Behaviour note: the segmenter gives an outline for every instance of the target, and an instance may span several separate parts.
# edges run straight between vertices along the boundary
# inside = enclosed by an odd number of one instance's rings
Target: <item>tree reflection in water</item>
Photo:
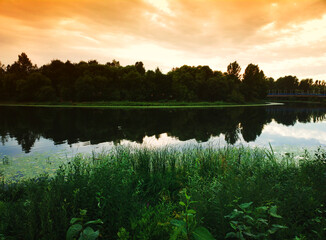
[[[242,137],[246,142],[254,141],[262,133],[263,127],[273,120],[287,126],[294,125],[297,121],[303,123],[323,121],[326,116],[326,108],[321,105],[300,105],[285,105],[283,106],[255,107],[237,108],[211,109],[131,109],[127,110],[115,109],[45,108],[23,107],[0,107],[0,133],[2,144],[8,142],[8,137],[16,139],[18,143],[26,153],[30,152],[35,142],[41,137],[51,140],[56,144],[60,144],[66,141],[71,144],[81,141],[88,141],[92,144],[107,142],[119,143],[122,139],[126,139],[131,141],[142,142],[144,136],[158,136],[164,132],[181,140],[195,139],[202,142],[206,141],[212,136],[218,136],[223,133],[227,143],[233,144]]]

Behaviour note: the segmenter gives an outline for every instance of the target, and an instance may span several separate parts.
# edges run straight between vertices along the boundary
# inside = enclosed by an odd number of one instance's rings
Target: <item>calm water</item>
[[[297,105],[288,104],[281,106],[234,108],[216,109],[172,109],[159,110],[155,109],[143,110],[99,109],[65,109],[22,107],[0,107],[0,155],[13,156],[40,153],[54,153],[63,152],[67,153],[87,152],[109,148],[118,144],[144,145],[149,146],[186,145],[197,143],[212,145],[241,144],[245,145],[266,146],[270,143],[274,146],[292,146],[297,147],[326,146],[326,106],[301,104]]]

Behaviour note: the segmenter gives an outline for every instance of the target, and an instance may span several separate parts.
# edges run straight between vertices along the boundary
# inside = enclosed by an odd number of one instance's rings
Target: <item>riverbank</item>
[[[122,102],[64,102],[56,103],[58,102],[40,103],[29,102],[27,103],[0,103],[0,106],[21,107],[37,107],[60,108],[122,108],[131,109],[144,108],[151,109],[168,108],[214,108],[237,107],[252,107],[274,105],[282,105],[282,103],[274,103],[263,101],[250,103],[238,104],[240,103],[217,102],[178,102],[174,101],[166,102],[136,102],[124,101]]]
[[[216,149],[197,148],[181,151],[165,149],[159,150],[122,148],[118,147],[110,152],[88,157],[79,154],[70,162],[60,167],[53,177],[44,174],[31,179],[9,184],[3,180],[0,185],[0,235],[6,239],[64,239],[70,226],[74,226],[77,235],[86,227],[87,221],[102,219],[89,223],[87,232],[99,230],[101,239],[167,239],[179,235],[189,236],[199,234],[205,239],[223,239],[227,236],[259,237],[268,239],[325,239],[326,220],[325,216],[326,188],[326,151],[318,150],[313,154],[306,153],[296,159],[291,153],[279,158],[275,156],[273,149],[266,149],[238,147],[227,147]]]

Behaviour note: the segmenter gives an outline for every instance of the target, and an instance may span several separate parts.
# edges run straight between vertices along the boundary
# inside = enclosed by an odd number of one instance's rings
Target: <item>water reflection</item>
[[[324,121],[326,117],[326,107],[319,105],[300,105],[279,106],[213,109],[185,109],[163,110],[152,109],[148,110],[88,109],[65,109],[14,107],[0,107],[0,134],[3,147],[10,147],[14,140],[19,144],[25,153],[29,153],[40,139],[47,139],[46,146],[50,148],[53,144],[59,146],[63,144],[71,145],[76,144],[92,145],[107,142],[120,143],[123,139],[131,142],[142,143],[145,136],[154,136],[158,138],[160,134],[166,133],[166,137],[170,136],[170,140],[183,141],[194,139],[200,142],[205,142],[213,136],[217,136],[220,142],[222,135],[227,144],[234,144],[240,141],[253,142],[261,135],[276,134],[272,127],[276,124],[281,124],[285,126],[278,134],[288,134],[283,137],[304,136],[311,130],[299,131],[288,128],[298,122],[302,124],[302,128],[307,123]]]

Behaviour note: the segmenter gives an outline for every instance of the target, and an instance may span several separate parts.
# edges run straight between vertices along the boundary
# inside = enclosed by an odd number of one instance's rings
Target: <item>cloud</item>
[[[75,60],[96,59],[105,62],[115,58],[126,64],[131,64],[136,61],[145,59],[150,69],[162,65],[168,70],[177,64],[192,64],[199,65],[210,64],[211,68],[222,70],[221,66],[225,68],[230,61],[238,60],[244,66],[252,62],[257,64],[267,66],[266,75],[275,73],[270,69],[278,67],[282,63],[290,61],[295,62],[299,59],[314,58],[318,61],[324,57],[326,42],[326,0],[248,0],[133,0],[18,0],[13,1],[5,0],[0,0],[0,50],[3,54],[3,62],[12,63],[22,51],[27,52],[32,59],[40,64],[44,64],[55,58],[59,58]],[[305,71],[293,67],[287,74],[298,74],[305,75]],[[319,69],[318,74],[322,76],[326,71]]]

